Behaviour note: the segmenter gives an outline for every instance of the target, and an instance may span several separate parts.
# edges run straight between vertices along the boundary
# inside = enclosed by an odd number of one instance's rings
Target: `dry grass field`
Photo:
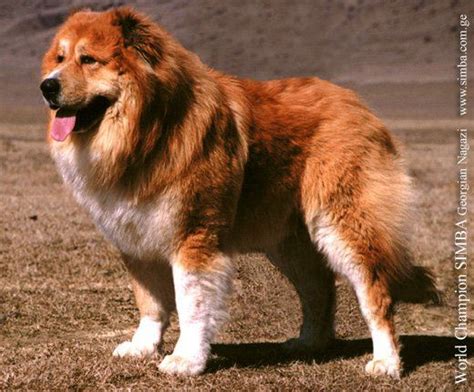
[[[249,255],[236,260],[238,272],[231,308],[231,319],[219,335],[206,374],[195,378],[178,378],[162,375],[156,369],[161,356],[147,360],[116,360],[110,355],[116,344],[131,336],[138,319],[131,290],[117,252],[98,233],[89,219],[63,187],[50,159],[41,126],[20,124],[3,124],[0,132],[0,390],[168,390],[180,388],[192,390],[453,390],[454,341],[451,337],[456,309],[451,256],[456,187],[455,156],[457,139],[453,131],[435,129],[398,130],[397,134],[406,146],[407,160],[418,191],[416,202],[419,214],[414,221],[413,245],[418,264],[431,266],[446,297],[445,306],[398,305],[396,321],[403,346],[402,353],[406,373],[402,381],[367,377],[362,371],[371,350],[371,344],[352,292],[343,281],[338,285],[337,340],[324,356],[289,357],[280,350],[279,342],[296,335],[300,321],[299,304],[294,291],[272,266],[259,255]],[[162,353],[170,352],[178,335],[176,318],[166,334]]]

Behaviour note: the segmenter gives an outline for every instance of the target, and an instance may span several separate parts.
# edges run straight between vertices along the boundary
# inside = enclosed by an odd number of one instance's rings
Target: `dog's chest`
[[[178,213],[181,205],[178,193],[169,191],[158,196],[147,202],[137,203],[129,200],[117,192],[112,190],[102,192],[92,191],[86,187],[88,170],[84,170],[77,157],[64,152],[52,152],[60,173],[66,183],[71,189],[75,198],[90,214],[95,223],[108,239],[124,253],[128,256],[143,260],[169,259],[173,251],[173,245],[177,233]]]

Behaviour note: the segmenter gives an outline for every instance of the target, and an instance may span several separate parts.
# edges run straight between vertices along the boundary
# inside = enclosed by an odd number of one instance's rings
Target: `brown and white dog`
[[[41,91],[52,110],[48,137],[53,157],[65,182],[107,238],[119,248],[130,273],[141,319],[133,338],[117,346],[114,356],[143,356],[154,354],[175,307],[179,315],[180,336],[173,353],[165,357],[159,367],[163,372],[192,375],[203,372],[217,328],[224,317],[232,279],[232,256],[238,252],[263,252],[293,283],[301,299],[304,318],[300,336],[285,343],[292,350],[324,350],[333,336],[334,272],[346,277],[354,289],[373,339],[374,357],[366,366],[367,373],[399,376],[401,367],[392,317],[393,303],[398,300],[421,302],[439,299],[432,277],[424,268],[411,265],[405,230],[411,187],[396,143],[382,123],[364,106],[353,92],[313,77],[260,82],[227,76],[208,68],[152,21],[126,7],[103,12],[80,11],[72,15],[59,30],[43,60]]]

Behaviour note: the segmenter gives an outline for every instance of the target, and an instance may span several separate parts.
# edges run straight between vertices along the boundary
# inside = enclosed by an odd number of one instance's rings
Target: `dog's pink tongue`
[[[57,141],[61,142],[65,140],[72,131],[75,125],[76,119],[75,115],[64,116],[57,112],[52,124],[51,133],[52,138]]]

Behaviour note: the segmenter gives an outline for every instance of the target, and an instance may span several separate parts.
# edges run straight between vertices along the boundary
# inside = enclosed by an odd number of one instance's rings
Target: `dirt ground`
[[[0,125],[0,211],[0,390],[43,390],[185,389],[220,390],[453,390],[454,341],[451,337],[456,308],[451,257],[456,185],[455,169],[456,135],[453,131],[436,129],[397,130],[397,134],[406,145],[407,160],[418,191],[416,202],[419,214],[415,221],[413,241],[417,263],[433,267],[446,299],[445,306],[398,305],[396,321],[403,347],[402,352],[406,373],[401,381],[372,378],[364,374],[363,368],[370,356],[371,344],[352,292],[343,281],[338,288],[337,323],[337,341],[324,356],[290,357],[281,352],[279,342],[296,335],[300,321],[299,304],[294,291],[272,266],[258,254],[237,259],[238,276],[231,308],[231,319],[219,335],[206,374],[195,378],[179,378],[162,375],[156,369],[162,355],[171,351],[178,335],[176,319],[166,334],[161,354],[150,360],[116,360],[110,356],[115,345],[130,337],[139,319],[127,277],[117,252],[97,232],[90,220],[64,189],[49,157],[42,127],[37,125]]]

